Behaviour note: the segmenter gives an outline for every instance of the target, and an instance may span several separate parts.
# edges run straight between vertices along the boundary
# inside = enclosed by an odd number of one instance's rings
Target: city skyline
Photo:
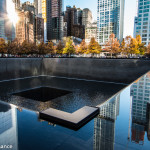
[[[133,36],[134,30],[134,19],[136,15],[137,10],[137,6],[136,1],[138,0],[125,0],[125,6],[124,23],[124,33],[123,37],[127,37],[125,36],[129,35]],[[73,1],[68,0],[64,0],[64,10],[67,5],[73,6],[74,4],[77,7],[79,7],[83,9],[84,8],[89,8],[92,12],[94,20],[97,20],[97,0],[92,0],[94,1],[88,0],[88,2],[87,4],[87,0],[81,0],[83,1],[75,0],[71,0]],[[24,2],[28,0],[26,0],[21,0],[21,2]],[[29,0],[27,1],[33,2],[33,0]]]

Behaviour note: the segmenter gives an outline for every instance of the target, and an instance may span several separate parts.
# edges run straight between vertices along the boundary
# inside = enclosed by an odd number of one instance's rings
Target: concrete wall
[[[41,74],[42,66],[42,58],[31,58],[33,59],[29,58],[0,58],[0,80],[5,80],[10,79],[23,77],[36,76]]]
[[[0,80],[4,80],[16,78],[33,76],[44,75],[50,75],[67,77],[78,78],[97,80],[106,81],[116,82],[129,83],[133,81],[150,70],[150,60],[127,59],[107,59],[75,58],[43,58],[45,59],[39,58],[0,58]]]
[[[45,58],[43,61],[43,74],[47,75],[51,75],[69,77],[78,78],[91,79],[104,81],[119,82],[125,83],[129,83],[135,80],[150,70],[150,60],[127,59],[101,59],[81,58],[69,58],[71,59],[65,58],[60,59],[58,58],[52,58],[54,59]]]

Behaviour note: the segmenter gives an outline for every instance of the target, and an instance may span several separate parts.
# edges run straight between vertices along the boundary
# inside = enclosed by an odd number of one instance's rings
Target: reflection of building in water
[[[114,149],[115,131],[115,120],[116,120],[118,115],[119,115],[120,97],[120,95],[117,95],[109,101],[100,106],[100,113],[98,117],[94,120],[94,150],[112,150]]]
[[[150,104],[150,73],[148,73],[148,74],[144,76],[138,81],[131,86],[132,105],[132,141],[137,143],[142,144],[144,143],[144,139],[145,131],[147,127],[147,116],[146,118],[147,110],[147,106],[149,102]]]
[[[150,142],[150,103],[147,108],[148,109],[147,112],[147,133],[148,139]]]
[[[0,145],[11,145],[13,146],[12,150],[16,150],[18,149],[18,145],[17,130],[17,112],[15,108],[11,108],[10,106],[7,106],[0,104]]]

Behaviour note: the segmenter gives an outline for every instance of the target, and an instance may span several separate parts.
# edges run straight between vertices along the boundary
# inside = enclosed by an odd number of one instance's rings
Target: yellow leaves
[[[4,39],[2,38],[0,38],[0,53],[3,54],[7,53],[7,46]]]
[[[108,41],[105,46],[106,51],[108,51],[112,54],[110,55],[114,54],[118,54],[120,51],[120,44],[117,38],[116,39],[114,34],[111,34]]]
[[[68,54],[68,55],[76,53],[75,52],[75,48],[73,44],[73,41],[69,38],[67,42],[66,41],[66,45],[64,49],[63,50],[63,54]]]
[[[96,42],[95,38],[91,38],[91,40],[88,46],[88,49],[86,53],[89,54],[87,53],[95,54],[99,54],[101,51],[101,47],[98,42]]]

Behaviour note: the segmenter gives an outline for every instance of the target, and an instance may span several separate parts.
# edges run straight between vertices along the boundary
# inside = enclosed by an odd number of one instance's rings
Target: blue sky
[[[134,17],[136,14],[136,0],[125,0],[125,11],[124,26],[124,37],[128,35],[132,35],[133,36],[134,21]],[[66,5],[72,5],[70,6],[76,5],[76,7],[84,8],[88,8],[92,11],[94,20],[96,20],[97,16],[97,0],[64,0],[64,9]],[[27,1],[28,0],[21,0],[23,2]],[[29,0],[28,1],[33,2],[33,0]]]

